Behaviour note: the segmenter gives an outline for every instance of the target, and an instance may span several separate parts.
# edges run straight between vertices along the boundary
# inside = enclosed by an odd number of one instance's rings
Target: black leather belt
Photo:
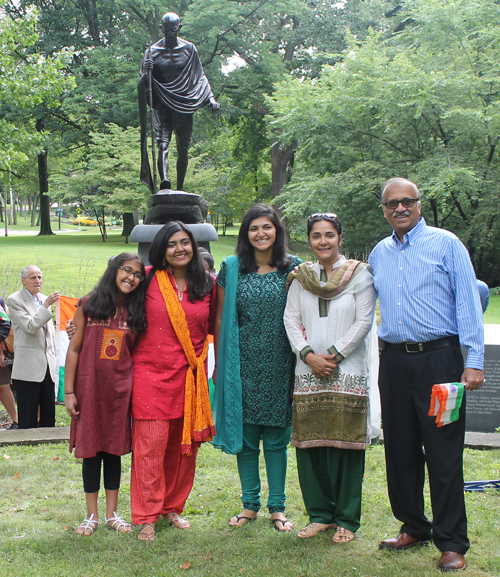
[[[389,349],[402,350],[408,353],[417,353],[441,349],[442,348],[452,346],[460,346],[459,337],[455,335],[455,336],[441,338],[432,341],[417,343],[412,342],[396,343],[390,343],[379,339],[379,346],[380,350]]]

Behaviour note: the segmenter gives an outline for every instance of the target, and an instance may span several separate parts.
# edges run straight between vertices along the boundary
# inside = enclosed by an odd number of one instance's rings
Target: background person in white
[[[32,264],[22,268],[21,275],[22,289],[9,297],[7,302],[14,331],[14,360],[12,379],[16,388],[19,429],[36,428],[38,419],[38,411],[40,407],[40,416],[38,424],[41,427],[55,427],[55,399],[54,382],[56,366],[55,339],[55,332],[52,318],[51,305],[59,299],[59,293],[55,292],[47,297],[40,292],[43,280],[41,270]]]
[[[394,515],[403,523],[398,537],[381,541],[380,547],[391,550],[404,550],[430,538],[442,553],[438,567],[445,572],[465,568],[464,555],[470,545],[467,535],[467,522],[463,492],[463,449],[465,430],[465,394],[458,421],[438,428],[433,417],[428,416],[432,386],[441,383],[464,381],[466,390],[481,388],[483,381],[484,334],[482,314],[475,274],[466,248],[454,234],[442,229],[428,227],[421,215],[420,191],[414,183],[401,177],[386,181],[381,198],[385,218],[393,228],[393,234],[376,245],[369,258],[381,312],[381,323],[378,329],[381,352],[379,376],[389,498]],[[424,514],[423,487],[427,463],[433,516],[432,523]],[[468,353],[465,371],[460,346],[464,346]]]

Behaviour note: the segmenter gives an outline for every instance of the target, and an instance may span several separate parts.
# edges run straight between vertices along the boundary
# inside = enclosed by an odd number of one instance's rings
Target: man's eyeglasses
[[[311,214],[308,218],[308,220],[321,219],[334,220],[338,220],[338,218],[337,214],[333,213],[313,213],[315,214]]]
[[[392,210],[397,208],[401,203],[404,208],[410,208],[414,206],[416,202],[417,202],[421,199],[419,198],[406,197],[402,199],[392,199],[386,202],[381,202],[385,207]]]
[[[129,276],[131,275],[133,276],[140,281],[143,281],[145,277],[139,272],[134,272],[134,270],[129,267],[125,267],[121,266],[119,268]]]

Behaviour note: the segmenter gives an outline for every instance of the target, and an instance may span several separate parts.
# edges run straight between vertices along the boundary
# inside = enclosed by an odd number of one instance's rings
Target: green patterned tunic
[[[286,282],[288,274],[302,261],[297,257],[291,257],[293,263],[284,271],[276,271],[261,275],[257,273],[239,274],[237,293],[238,318],[240,334],[240,364],[242,387],[243,422],[248,424],[285,427],[292,424],[292,396],[295,362],[295,356],[292,351],[284,328],[283,315],[287,299]],[[226,262],[223,261],[217,281],[223,289],[226,283]]]

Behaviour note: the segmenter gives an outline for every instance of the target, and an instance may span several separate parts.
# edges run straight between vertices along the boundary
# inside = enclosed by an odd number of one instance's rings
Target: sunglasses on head
[[[329,220],[338,220],[338,218],[337,214],[333,213],[314,213],[308,217],[308,220],[319,219],[321,218]]]

